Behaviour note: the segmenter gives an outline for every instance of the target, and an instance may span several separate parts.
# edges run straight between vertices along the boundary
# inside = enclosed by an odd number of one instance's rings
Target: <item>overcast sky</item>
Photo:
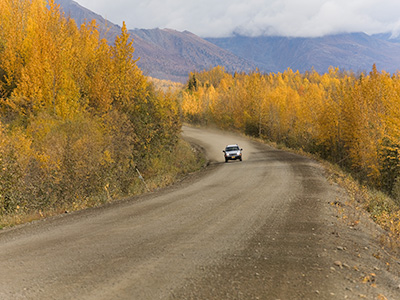
[[[251,36],[268,35],[275,35],[311,37],[347,32],[364,32],[370,34],[385,32],[392,32],[396,37],[400,32],[400,0],[395,0],[74,0],[81,5],[101,15],[111,22],[121,25],[122,21],[126,22],[128,29],[141,28],[149,29],[154,28],[169,28],[181,31],[188,30],[202,37],[221,37],[228,36],[234,33]]]

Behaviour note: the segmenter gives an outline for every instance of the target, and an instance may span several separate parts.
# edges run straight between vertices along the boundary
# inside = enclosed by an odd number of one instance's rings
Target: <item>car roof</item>
[[[230,145],[227,145],[226,148],[231,147],[238,147],[238,144],[234,144]]]

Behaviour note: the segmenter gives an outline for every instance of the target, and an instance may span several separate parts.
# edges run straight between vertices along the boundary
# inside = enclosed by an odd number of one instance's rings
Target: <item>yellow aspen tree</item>
[[[258,72],[253,72],[246,77],[244,82],[246,94],[243,98],[243,108],[239,107],[243,112],[245,118],[244,120],[245,132],[252,135],[261,137],[265,133],[264,126],[266,122],[266,106],[268,87],[266,84],[266,80],[264,76]]]
[[[385,86],[384,88],[383,79],[388,75],[384,74],[380,74],[377,70],[374,64],[368,79],[363,86],[363,96],[366,100],[366,110],[364,116],[364,133],[361,139],[365,151],[362,156],[363,168],[367,170],[367,175],[371,182],[379,185],[378,179],[380,176],[379,148],[382,144],[385,132],[385,125],[383,117],[385,113],[384,101],[386,97]]]
[[[383,103],[386,112],[381,117],[385,125],[385,131],[379,155],[381,167],[381,180],[383,189],[399,199],[400,193],[400,111],[394,108],[399,107],[400,103],[400,87],[398,74],[391,77],[388,75],[383,78],[385,89],[385,97]]]
[[[324,155],[334,161],[338,162],[342,160],[343,149],[342,134],[342,117],[343,102],[348,93],[350,93],[348,79],[347,75],[339,73],[339,69],[330,68],[329,73],[325,74],[321,76],[321,88],[324,92],[324,101],[321,107],[320,115],[318,119],[318,139],[324,149]]]
[[[272,140],[279,142],[285,141],[288,130],[288,126],[287,117],[286,113],[289,108],[287,107],[288,95],[288,77],[283,73],[279,73],[274,76],[274,81],[273,86],[270,93],[269,100],[268,114],[267,118],[269,134]]]
[[[377,180],[380,175],[379,165],[378,148],[382,141],[383,131],[381,120],[378,119],[382,111],[382,107],[381,103],[382,99],[379,95],[380,91],[379,76],[375,68],[369,76],[361,76],[355,83],[350,97],[346,97],[343,109],[344,118],[343,127],[344,146],[346,147],[351,164],[350,166],[364,179],[377,184]]]
[[[77,100],[79,97],[79,93],[74,81],[72,64],[75,57],[72,50],[74,46],[74,40],[67,30],[68,27],[74,27],[75,23],[71,21],[67,21],[61,14],[59,6],[52,1],[49,1],[49,8],[43,1],[38,0],[30,2],[30,7],[26,8],[28,12],[25,21],[23,46],[25,55],[24,61],[20,68],[20,74],[16,84],[16,88],[9,100],[13,103],[14,109],[18,110],[24,115],[28,115],[43,110],[67,118],[72,114],[79,110],[80,106]]]
[[[225,121],[227,128],[231,126],[238,129],[245,129],[246,121],[249,117],[248,116],[248,106],[250,101],[248,98],[247,84],[246,81],[247,76],[242,76],[240,75],[235,77],[234,81],[234,85],[231,87],[229,95],[224,101],[226,110]]]
[[[146,91],[147,83],[139,68],[137,67],[136,63],[138,59],[135,60],[133,56],[134,51],[133,42],[130,38],[125,22],[123,22],[120,35],[116,37],[115,44],[112,48],[113,67],[111,71],[112,80],[113,104],[120,108],[131,109],[133,104],[133,100],[137,97],[141,97],[142,101],[146,101]]]
[[[17,81],[21,75],[21,71],[27,56],[24,50],[24,41],[26,24],[28,17],[28,9],[30,5],[30,1],[15,0],[2,0],[0,3],[0,72],[0,96],[4,95],[2,101],[9,106],[13,104],[8,102],[8,98],[16,87]]]
[[[224,78],[221,80],[217,89],[215,89],[215,97],[213,97],[210,106],[210,111],[212,115],[214,122],[223,128],[226,128],[232,125],[233,119],[232,115],[229,117],[230,121],[227,120],[227,116],[231,114],[231,109],[234,104],[234,96],[237,90],[236,85],[236,80],[229,74],[225,72]]]
[[[224,78],[225,74],[225,68],[220,66],[216,66],[207,71],[205,69],[204,71],[197,74],[197,79],[205,86],[214,86],[214,88],[218,88],[219,85],[222,79]]]
[[[229,89],[231,88],[232,84],[232,78],[233,77],[228,74],[224,73],[224,77],[221,80],[219,84],[218,88],[214,89],[212,98],[209,107],[212,120],[219,125],[220,123],[221,112],[219,111],[222,95],[229,93]]]
[[[112,89],[110,88],[113,82],[110,74],[113,67],[111,48],[105,39],[100,39],[100,35],[98,31],[96,22],[94,20],[89,23],[82,24],[79,30],[79,35],[76,50],[77,59],[75,63],[74,71],[74,77],[79,87],[81,98],[86,99],[90,108],[96,113],[102,115],[108,112],[112,106]]]
[[[361,137],[364,133],[365,128],[364,120],[366,117],[366,105],[365,100],[362,94],[362,89],[363,81],[366,80],[365,76],[361,76],[358,80],[355,81],[350,96],[344,99],[342,114],[343,112],[343,124],[342,129],[344,144],[348,157],[348,166],[357,172],[360,172],[362,164],[362,159],[359,152],[364,150],[362,147]]]
[[[83,109],[85,109],[86,103],[82,102],[80,96],[79,89],[74,76],[74,67],[76,66],[77,52],[75,48],[77,39],[76,29],[76,25],[73,20],[65,18],[60,9],[60,5],[54,3],[54,0],[49,0],[49,9],[47,10],[48,34],[50,38],[49,49],[50,53],[47,54],[50,59],[50,70],[52,82],[50,82],[50,97],[56,113],[64,119],[71,119]]]

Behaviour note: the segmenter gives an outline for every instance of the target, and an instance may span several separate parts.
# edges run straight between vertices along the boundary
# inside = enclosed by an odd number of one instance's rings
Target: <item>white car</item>
[[[238,160],[242,161],[242,153],[243,149],[241,149],[237,144],[233,144],[231,145],[227,145],[225,149],[226,150],[223,150],[225,161],[226,162],[228,162],[228,160],[235,160],[240,159]]]

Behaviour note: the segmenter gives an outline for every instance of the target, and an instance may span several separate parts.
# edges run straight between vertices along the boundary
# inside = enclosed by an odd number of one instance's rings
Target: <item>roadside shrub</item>
[[[366,209],[371,215],[371,216],[374,220],[378,220],[382,215],[389,215],[393,212],[396,211],[396,206],[392,199],[391,200],[388,196],[381,192],[377,191],[370,191],[364,199],[364,205]]]
[[[24,176],[29,165],[32,152],[30,148],[31,141],[20,129],[10,132],[0,123],[0,204],[0,214],[12,212],[27,204],[27,200],[24,196],[24,185],[25,187]]]
[[[400,177],[397,177],[394,182],[392,192],[393,197],[399,207],[400,207]]]

